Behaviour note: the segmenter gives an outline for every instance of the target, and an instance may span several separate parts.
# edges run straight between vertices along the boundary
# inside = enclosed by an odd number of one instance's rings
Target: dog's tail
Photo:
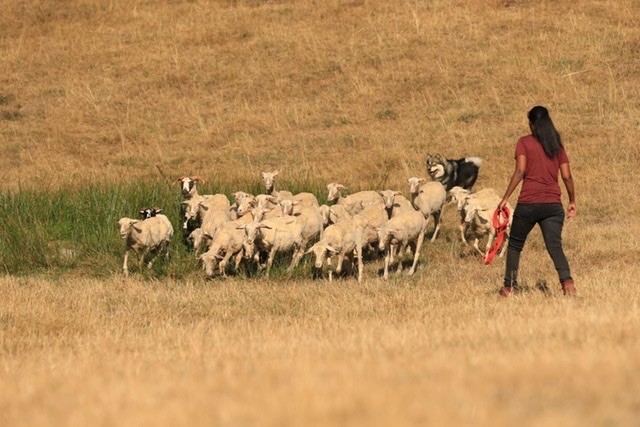
[[[483,162],[483,159],[479,157],[467,157],[466,159],[465,157],[465,162],[472,163],[477,167],[480,168]]]

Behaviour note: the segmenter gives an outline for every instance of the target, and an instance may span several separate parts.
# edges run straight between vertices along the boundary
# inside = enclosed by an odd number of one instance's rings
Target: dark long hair
[[[560,150],[563,146],[559,132],[556,129],[547,109],[542,106],[534,106],[528,113],[528,117],[533,136],[541,143],[545,152],[548,157],[554,157]]]

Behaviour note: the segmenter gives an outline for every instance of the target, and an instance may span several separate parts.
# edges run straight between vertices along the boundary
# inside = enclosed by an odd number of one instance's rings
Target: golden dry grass
[[[605,274],[596,275],[580,284],[581,298],[573,301],[532,291],[505,302],[493,297],[494,283],[434,284],[428,274],[412,281],[318,284],[310,281],[282,282],[231,281],[219,286],[171,282],[153,283],[83,280],[2,279],[2,317],[1,417],[3,425],[318,425],[530,425],[542,426],[637,425],[640,405],[640,298],[625,284],[640,272],[636,267],[612,280]]]
[[[56,425],[535,425],[638,425],[640,421],[640,315],[637,290],[640,228],[633,212],[638,208],[640,97],[638,58],[640,54],[640,4],[636,1],[384,1],[380,0],[326,1],[27,1],[7,0],[0,18],[0,190],[12,192],[22,187],[73,188],[86,182],[108,183],[157,178],[156,163],[170,175],[199,174],[212,181],[241,186],[256,183],[260,169],[281,167],[283,183],[340,181],[354,188],[405,188],[406,177],[424,174],[424,155],[439,152],[449,157],[476,155],[486,159],[477,186],[503,189],[511,171],[514,140],[526,131],[526,111],[537,103],[548,105],[565,141],[577,183],[579,216],[565,226],[565,244],[581,298],[569,301],[559,296],[552,269],[539,235],[534,233],[524,254],[522,275],[530,290],[505,302],[495,298],[503,263],[483,268],[475,257],[461,257],[454,242],[455,215],[446,213],[444,238],[425,248],[416,278],[380,282],[369,267],[364,285],[348,280],[333,284],[287,279],[269,281],[233,279],[223,283],[87,279],[82,277],[0,278],[0,422],[3,426]],[[553,293],[548,296],[536,289],[536,281],[547,281]]]

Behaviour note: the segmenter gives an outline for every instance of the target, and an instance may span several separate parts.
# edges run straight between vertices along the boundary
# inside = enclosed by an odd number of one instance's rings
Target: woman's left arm
[[[502,201],[499,203],[498,208],[501,209],[507,204],[510,196],[520,183],[524,177],[527,161],[525,155],[517,155],[515,169],[512,176],[504,195]]]

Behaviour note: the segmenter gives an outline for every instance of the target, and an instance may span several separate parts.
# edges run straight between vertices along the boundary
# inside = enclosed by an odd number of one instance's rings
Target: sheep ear
[[[425,182],[425,179],[423,178],[419,178],[418,181],[420,183]]]
[[[296,206],[299,205],[300,205],[300,201],[294,200],[293,202],[292,200],[292,205]]]
[[[144,209],[143,209],[139,211],[139,214],[144,215],[145,211]]]
[[[213,239],[213,237],[210,233],[205,231],[206,232],[203,232],[202,236],[207,238],[209,239]]]
[[[316,248],[317,243],[313,245],[310,248],[305,251],[305,254],[309,254],[314,252],[315,246]]]
[[[245,230],[246,228],[246,224],[242,224],[244,225],[240,225],[236,226],[236,229],[241,230]]]
[[[274,172],[273,170],[273,175],[274,177],[278,175],[279,174],[279,170],[275,170]]]
[[[199,203],[199,207],[206,211],[210,210],[209,209],[209,207],[201,203]]]
[[[186,177],[184,176],[179,176],[181,177],[177,177],[175,180],[175,182],[179,182],[183,180]]]
[[[132,225],[133,230],[134,230],[138,233],[142,233],[142,229],[138,227],[135,226],[133,222]]]
[[[399,191],[395,191],[394,193],[394,197],[395,196],[403,194]]]
[[[262,228],[271,229],[273,228],[265,224],[261,223],[259,224],[258,224],[257,228],[261,229]]]
[[[184,201],[180,203],[183,205],[189,205],[190,202],[188,201]]]
[[[164,210],[155,208],[156,214],[158,214],[162,212]]]
[[[342,189],[346,190],[349,189],[345,186],[341,184],[339,184],[336,186],[338,189]]]

